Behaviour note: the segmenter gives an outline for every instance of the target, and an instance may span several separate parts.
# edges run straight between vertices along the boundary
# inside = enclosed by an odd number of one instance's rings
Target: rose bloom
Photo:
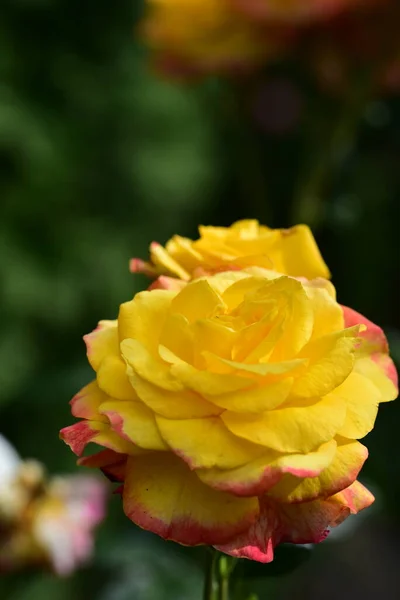
[[[117,321],[101,321],[97,329],[85,337],[88,359],[97,376],[71,401],[72,413],[80,421],[62,430],[61,436],[78,456],[90,441],[104,448],[99,453],[79,459],[79,464],[100,469],[120,485],[125,513],[134,523],[167,539],[187,545],[209,544],[231,555],[267,562],[273,559],[273,547],[282,542],[315,543],[322,541],[330,528],[374,502],[372,494],[356,479],[367,456],[367,448],[357,441],[373,429],[379,403],[393,400],[397,395],[395,371],[382,330],[357,313],[336,303],[334,287],[325,280],[299,280],[257,267],[239,271],[229,271],[191,281],[180,290],[157,289],[139,293],[130,301],[121,305]]]
[[[372,91],[377,89],[390,91],[399,89],[400,53],[400,43],[398,33],[400,26],[400,3],[396,0],[383,0],[379,3],[371,1],[364,10],[342,15],[321,26],[311,27],[304,36],[305,61],[315,74],[321,86],[332,92],[347,93],[350,85],[363,74]]]
[[[35,566],[49,568],[58,575],[68,575],[91,557],[93,549],[93,531],[104,516],[105,495],[106,489],[104,483],[92,477],[82,476],[70,476],[46,478],[43,466],[35,461],[22,461],[8,442],[0,435],[0,571],[11,571]]]
[[[147,0],[145,14],[139,28],[140,34],[153,54],[156,66],[169,74],[184,75],[225,71],[242,72],[264,64],[266,60],[286,47],[290,34],[286,28],[275,27],[270,30],[264,26],[261,27],[238,12],[230,4],[230,0]]]
[[[227,228],[223,227],[199,226],[200,237],[195,241],[176,235],[167,242],[165,248],[154,241],[150,246],[150,262],[145,262],[139,259],[131,259],[130,270],[134,272],[141,272],[153,277],[162,276],[172,276],[187,281],[198,276],[226,270],[238,270],[252,266],[262,267],[275,270],[283,274],[310,278],[331,276],[323,260],[312,233],[307,225],[298,225],[289,229],[272,229],[259,223],[255,220],[241,220]],[[158,287],[168,287],[168,279],[163,278],[160,282],[166,284]]]
[[[379,0],[230,0],[232,5],[243,11],[243,13],[257,19],[275,23],[279,22],[290,23],[297,25],[330,19],[335,15],[354,10],[355,8],[364,7],[365,4],[375,3]]]

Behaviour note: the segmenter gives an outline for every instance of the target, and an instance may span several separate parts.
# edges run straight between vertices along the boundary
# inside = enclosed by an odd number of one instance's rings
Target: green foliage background
[[[148,244],[154,239],[163,242],[175,233],[195,237],[197,223],[227,225],[239,218],[258,218],[272,226],[290,226],[299,212],[306,221],[309,209],[318,241],[330,268],[341,299],[387,329],[395,359],[400,360],[399,263],[400,103],[397,97],[375,98],[366,104],[355,144],[349,144],[321,198],[304,210],[293,201],[299,179],[310,172],[323,147],[323,124],[316,126],[317,138],[310,134],[315,105],[325,125],[336,113],[340,101],[323,96],[296,65],[280,65],[263,75],[265,84],[290,80],[301,107],[299,119],[289,131],[277,134],[256,122],[249,128],[246,119],[253,114],[251,95],[246,114],[230,101],[241,91],[212,80],[196,86],[167,82],[150,71],[142,49],[132,33],[140,2],[92,0],[2,0],[0,10],[0,171],[1,201],[0,236],[0,428],[23,456],[41,459],[52,473],[76,470],[73,455],[58,439],[58,430],[71,422],[68,400],[91,377],[81,338],[103,318],[115,318],[119,304],[145,285],[145,280],[128,274],[128,259],[133,256],[146,257]],[[110,501],[110,516],[100,531],[94,564],[64,582],[42,573],[28,580],[12,577],[0,580],[0,595],[17,600],[57,599],[140,600],[200,598],[203,550],[185,550],[136,529],[121,513],[118,497]],[[369,436],[370,457],[363,474],[378,492],[378,512],[395,525],[397,520],[399,485],[397,445],[400,405],[392,404],[381,409],[376,430]],[[284,598],[283,570],[303,561],[282,549],[279,558],[283,568],[264,566],[248,574],[252,581],[244,591],[257,587],[261,598]],[[313,552],[324,561],[330,560],[330,548]],[[250,142],[258,156],[247,153]]]

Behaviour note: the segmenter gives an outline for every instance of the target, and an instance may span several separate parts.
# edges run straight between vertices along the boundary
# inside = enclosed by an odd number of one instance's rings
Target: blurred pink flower
[[[0,571],[16,570],[31,566],[49,568],[60,576],[69,575],[77,568],[89,560],[93,552],[94,530],[105,516],[106,483],[91,476],[58,476],[46,479],[44,468],[35,461],[22,461],[7,440],[0,435]]]

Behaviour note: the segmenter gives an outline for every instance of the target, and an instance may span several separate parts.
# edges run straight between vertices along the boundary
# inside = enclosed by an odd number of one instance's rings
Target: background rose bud
[[[314,543],[324,540],[328,530],[372,503],[373,497],[356,479],[368,453],[366,448],[357,441],[373,429],[379,403],[393,400],[397,394],[395,372],[382,330],[355,312],[336,303],[335,290],[327,280],[299,280],[254,266],[243,271],[229,271],[191,281],[181,291],[158,289],[137,294],[133,300],[120,306],[118,321],[104,321],[85,339],[90,363],[97,375],[71,402],[73,415],[82,420],[60,432],[62,437],[79,456],[90,441],[105,448],[99,453],[79,460],[82,465],[99,468],[113,480],[121,482],[125,515],[143,528],[186,545],[211,544],[232,555],[267,562],[273,559],[273,547],[281,542]]]
[[[285,274],[310,278],[330,276],[329,271],[322,258],[311,231],[306,225],[298,225],[289,229],[272,229],[259,223],[255,220],[243,220],[235,223],[230,227],[199,226],[200,238],[194,241],[177,235],[170,239],[164,247],[154,241],[150,246],[150,263],[137,259],[132,259],[130,264],[131,272],[141,272],[147,275],[168,274],[186,281],[192,278],[226,270],[240,270],[247,267],[256,266],[275,270]]]

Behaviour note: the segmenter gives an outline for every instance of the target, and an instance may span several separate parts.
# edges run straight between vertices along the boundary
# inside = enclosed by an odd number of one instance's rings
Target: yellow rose
[[[228,0],[147,0],[145,15],[141,27],[142,36],[154,54],[156,63],[162,70],[172,73],[187,74],[228,70],[240,71],[263,64],[268,57],[287,45],[288,35],[281,29],[274,27],[272,31],[267,31],[237,12]]]
[[[198,276],[226,270],[239,270],[247,267],[256,266],[274,270],[287,275],[312,279],[318,277],[329,278],[330,274],[309,227],[305,225],[298,225],[289,229],[272,229],[259,223],[255,220],[243,220],[235,223],[230,227],[199,226],[200,237],[195,241],[176,235],[167,242],[165,248],[154,241],[150,246],[150,263],[135,258],[131,260],[130,267],[131,272],[141,272],[151,276],[167,275],[187,281]]]
[[[303,281],[254,267],[244,271],[229,271],[191,281],[180,290],[156,289],[140,293],[121,306],[117,321],[103,321],[86,339],[89,360],[97,377],[72,400],[72,414],[82,420],[60,432],[62,437],[79,456],[90,441],[106,448],[100,453],[80,459],[80,464],[101,469],[112,479],[121,482],[124,511],[129,518],[143,528],[186,545],[210,544],[230,554],[267,562],[273,559],[273,546],[281,542],[310,543],[323,540],[327,529],[372,503],[373,497],[356,479],[367,456],[367,449],[357,441],[373,428],[379,403],[393,400],[397,394],[394,368],[387,353],[387,344],[382,330],[351,310],[342,308],[336,301],[334,287],[325,280]]]

